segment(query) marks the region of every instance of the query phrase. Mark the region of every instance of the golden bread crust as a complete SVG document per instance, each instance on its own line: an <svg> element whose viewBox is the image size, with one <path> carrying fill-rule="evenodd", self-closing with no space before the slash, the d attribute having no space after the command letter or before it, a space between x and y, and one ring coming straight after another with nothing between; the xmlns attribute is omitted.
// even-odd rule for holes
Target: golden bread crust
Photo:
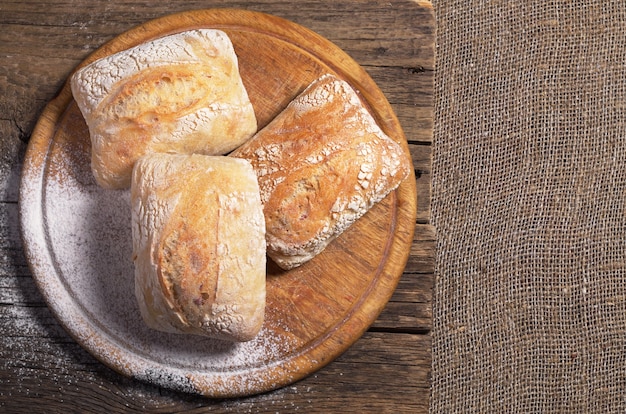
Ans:
<svg viewBox="0 0 626 414"><path fill-rule="evenodd" d="M255 113L239 73L237 57L227 34L217 30L200 29L167 36L109 56L94 62L76 72L71 79L72 92L89 128L92 145L92 169L98 184L105 188L127 188L130 184L130 176L134 162L144 154L156 152L181 153L197 153L209 155L225 154L246 141L257 129Z"/></svg>
<svg viewBox="0 0 626 414"><path fill-rule="evenodd" d="M266 263L264 222L256 177L248 161L218 156L151 154L141 158L134 168L131 192L133 244L134 249L136 292L143 318L150 327L168 332L197 334L235 341L251 340L259 331L263 323L265 303L265 279Z"/></svg>
<svg viewBox="0 0 626 414"><path fill-rule="evenodd" d="M314 82L288 105L275 119L230 155L249 160L257 173L265 215L268 255L282 268L289 269L300 265L317 255L335 238L396 187L408 176L412 167L408 156L401 147L381 130L349 84L331 75L325 75Z"/></svg>

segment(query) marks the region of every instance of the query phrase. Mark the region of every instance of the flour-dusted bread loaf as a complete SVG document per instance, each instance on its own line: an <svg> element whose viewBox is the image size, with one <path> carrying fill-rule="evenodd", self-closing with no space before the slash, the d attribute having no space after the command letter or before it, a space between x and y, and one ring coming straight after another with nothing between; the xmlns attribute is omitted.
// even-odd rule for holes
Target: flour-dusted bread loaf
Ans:
<svg viewBox="0 0 626 414"><path fill-rule="evenodd" d="M166 332L198 334L233 341L246 341L252 339L259 331L264 321L266 261L264 220L256 176L248 161L221 156L150 154L139 159L134 167L131 188L133 248L134 252L136 294L143 318L149 327Z"/></svg>
<svg viewBox="0 0 626 414"><path fill-rule="evenodd" d="M297 97L270 123L231 155L249 160L257 173L264 209L268 255L282 268L290 269L300 265L317 255L335 238L402 182L409 174L412 167L409 155L394 141L381 130L349 84L331 75L325 75L313 83Z"/></svg>
<svg viewBox="0 0 626 414"><path fill-rule="evenodd" d="M178 153L197 153L209 155L225 154L249 139L257 130L256 117L240 75L237 58L230 40L223 31L202 29L179 33L154 40L96 61L77 71L71 78L71 86L74 97L88 125L92 144L92 169L98 184L105 188L128 188L133 164L143 154L155 152Z"/></svg>

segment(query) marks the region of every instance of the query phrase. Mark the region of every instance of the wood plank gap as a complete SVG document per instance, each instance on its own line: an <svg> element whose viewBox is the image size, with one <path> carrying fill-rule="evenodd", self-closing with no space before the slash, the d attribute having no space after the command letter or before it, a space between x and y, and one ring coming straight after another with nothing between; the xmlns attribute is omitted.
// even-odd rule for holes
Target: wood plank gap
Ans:
<svg viewBox="0 0 626 414"><path fill-rule="evenodd" d="M372 327L368 329L368 332L373 333L398 334L422 335L426 335L431 332L431 328L418 327L416 328L401 328L379 327Z"/></svg>

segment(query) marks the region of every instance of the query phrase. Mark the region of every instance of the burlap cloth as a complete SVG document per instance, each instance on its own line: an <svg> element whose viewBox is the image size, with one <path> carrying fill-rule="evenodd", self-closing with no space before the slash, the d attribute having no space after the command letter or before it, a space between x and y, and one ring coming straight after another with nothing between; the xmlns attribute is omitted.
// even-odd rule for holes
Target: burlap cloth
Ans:
<svg viewBox="0 0 626 414"><path fill-rule="evenodd" d="M437 65L435 79L435 114L432 219L438 234L434 302L431 412L502 412L506 413L559 412L626 413L626 0L477 1L454 0L434 2L437 25Z"/></svg>

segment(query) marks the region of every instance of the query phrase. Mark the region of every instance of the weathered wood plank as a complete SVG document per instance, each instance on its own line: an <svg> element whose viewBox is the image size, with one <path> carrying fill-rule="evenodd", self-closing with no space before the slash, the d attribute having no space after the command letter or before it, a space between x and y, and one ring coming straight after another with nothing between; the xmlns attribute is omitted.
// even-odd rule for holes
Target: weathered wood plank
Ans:
<svg viewBox="0 0 626 414"><path fill-rule="evenodd" d="M421 7L414 1L357 1L335 2L299 1L297 8L289 1L264 0L252 2L244 1L214 0L210 2L199 0L169 3L142 1L120 2L101 0L90 1L89 6L77 7L75 2L65 1L48 2L39 0L26 2L4 1L2 9L2 23L8 25L33 26L71 29L68 33L80 36L70 44L82 45L87 49L92 49L119 33L150 19L185 10L220 7L239 8L269 13L288 19L310 28L331 40L364 65L387 65L391 62L409 68L434 69L434 52L433 43L435 27L431 8Z"/></svg>
<svg viewBox="0 0 626 414"><path fill-rule="evenodd" d="M24 337L11 338L11 345L0 350L0 380L3 385L0 395L0 406L6 412L17 413L31 411L33 403L46 407L46 412L63 412L70 406L76 412L100 412L106 410L112 413L135 411L166 412L197 409L201 407L218 409L222 412L295 412L333 412L340 406L344 412L405 412L409 413L422 412L427 409L430 359L430 335L367 333L361 340L331 364L312 375L288 387L266 394L231 400L213 400L166 390L123 377L101 365L73 342L60 338L55 341L47 341L43 347L34 338Z"/></svg>
<svg viewBox="0 0 626 414"><path fill-rule="evenodd" d="M420 224L425 224L430 222L431 183L431 158L432 148L430 143L423 143L417 144L413 143L409 143L409 148L412 158L415 170L418 197L417 204L417 222Z"/></svg>
<svg viewBox="0 0 626 414"><path fill-rule="evenodd" d="M348 412L428 412L430 359L430 336L424 333L430 329L435 235L430 223L430 156L432 137L432 87L434 63L434 19L432 9L412 0L378 1L352 0L343 2L319 1L298 2L270 0L255 1L203 0L163 3L144 0L88 0L68 1L3 1L0 12L0 192L0 412L32 412L35 404L46 412L173 412L336 412L339 408ZM17 221L19 175L26 144L42 108L58 92L71 70L92 51L118 34L150 19L179 11L212 7L235 7L271 13L299 23L330 39L363 65L385 94L402 125L410 145L418 184L418 223L409 262L390 302L371 329L342 356L318 372L291 386L261 395L235 400L212 400L162 389L120 376L100 363L69 337L48 309L30 274L22 248Z"/></svg>
<svg viewBox="0 0 626 414"><path fill-rule="evenodd" d="M0 117L20 122L16 125L22 133L31 130L42 107L58 90L71 70L92 51L118 34L150 19L183 10L213 7L238 7L270 13L289 19L312 29L336 43L366 68L388 96L398 114L410 140L430 140L432 128L431 104L432 86L434 20L431 9L416 6L412 1L378 2L330 2L326 6L316 2L299 2L296 8L279 1L245 2L214 1L209 4L201 0L183 3L111 2L100 0L91 2L88 7L78 7L72 2L3 2L0 37L0 90L5 90L12 99L0 101ZM358 15L353 12L355 6L359 9Z"/></svg>
<svg viewBox="0 0 626 414"><path fill-rule="evenodd" d="M418 71L401 67L371 66L364 66L370 76L376 81L394 110L404 130L407 140L411 143L430 144L432 140L433 123L432 108L433 103L432 99L433 71Z"/></svg>
<svg viewBox="0 0 626 414"><path fill-rule="evenodd" d="M430 303L398 302L390 301L379 317L374 323L371 329L380 331L393 332L405 332L418 334L431 331L432 325L432 307Z"/></svg>

